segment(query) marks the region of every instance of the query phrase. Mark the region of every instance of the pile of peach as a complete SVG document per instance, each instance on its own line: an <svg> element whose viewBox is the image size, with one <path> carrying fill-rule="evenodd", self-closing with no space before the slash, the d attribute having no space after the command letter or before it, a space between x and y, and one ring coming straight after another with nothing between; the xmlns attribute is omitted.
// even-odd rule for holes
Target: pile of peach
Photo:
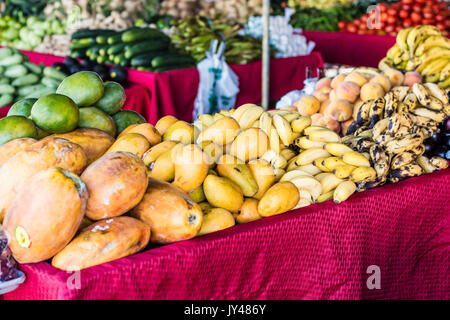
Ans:
<svg viewBox="0 0 450 320"><path fill-rule="evenodd" d="M356 116L353 112L358 110L358 105L364 101L370 100L382 97L394 87L399 86L411 86L415 83L420 83L422 79L419 73L413 72L407 72L406 74L394 69L389 69L380 74L372 73L367 73L359 72L357 69L348 74L340 74L332 79L328 78L322 78L317 82L314 95L305 95L301 99L294 103L294 106L302 116L311 116L312 121L312 125L326 126L337 133L342 133L344 136L348 127L353 121Z"/></svg>

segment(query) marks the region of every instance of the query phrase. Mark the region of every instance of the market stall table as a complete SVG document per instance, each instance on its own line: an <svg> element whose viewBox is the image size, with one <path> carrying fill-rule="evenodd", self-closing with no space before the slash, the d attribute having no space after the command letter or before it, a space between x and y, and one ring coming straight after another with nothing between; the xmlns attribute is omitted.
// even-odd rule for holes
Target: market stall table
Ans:
<svg viewBox="0 0 450 320"><path fill-rule="evenodd" d="M344 32L325 32L305 31L302 33L308 40L316 42L315 50L321 53L324 61L328 63L341 64L355 66L377 67L380 60L386 56L386 52L396 43L396 37L385 35L377 35L359 34Z"/></svg>
<svg viewBox="0 0 450 320"><path fill-rule="evenodd" d="M26 282L13 292L4 295L3 299L450 299L450 168L393 184L355 194L348 200L338 205L330 201L241 225L190 240L153 248L135 255L83 270L77 275L56 269L46 262L20 266L27 276ZM380 289L366 285L377 283L369 278L373 275L379 279Z"/></svg>

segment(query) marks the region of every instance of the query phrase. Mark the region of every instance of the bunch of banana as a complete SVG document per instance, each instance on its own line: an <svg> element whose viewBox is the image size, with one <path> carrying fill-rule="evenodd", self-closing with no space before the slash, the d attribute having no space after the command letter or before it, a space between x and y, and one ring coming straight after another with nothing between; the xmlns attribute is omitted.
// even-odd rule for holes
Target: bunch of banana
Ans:
<svg viewBox="0 0 450 320"><path fill-rule="evenodd" d="M260 40L250 36L245 36L237 35L240 29L240 25L227 23L222 22L220 17L216 17L210 19L199 17L189 17L173 22L174 32L170 35L172 42L176 48L182 52L190 55L198 62L202 60L206 57L205 52L209 50L211 41L213 40L226 41L226 50L224 54L227 62L235 64L242 64L261 59L262 49L262 45Z"/></svg>
<svg viewBox="0 0 450 320"><path fill-rule="evenodd" d="M356 119L350 126L347 132L347 136L343 138L343 143L364 154L368 154L370 161L376 171L376 178L371 181L365 181L358 186L359 190L372 188L383 184L388 181L392 183L411 177L416 176L446 167L447 161L444 165L436 159L434 163L439 163L439 166L434 166L423 154L425 150L423 142L435 133L439 124L450 114L450 108L449 99L445 91L435 83L416 84L411 87L395 87L382 98L366 101L359 108Z"/></svg>
<svg viewBox="0 0 450 320"><path fill-rule="evenodd" d="M442 35L439 29L434 26L428 25L422 25L403 29L399 32L396 39L396 44L388 50L386 57L381 60L379 64L379 69L393 68L405 71L415 71L422 75L425 82L437 83L442 88L446 89L450 88L450 39Z"/></svg>

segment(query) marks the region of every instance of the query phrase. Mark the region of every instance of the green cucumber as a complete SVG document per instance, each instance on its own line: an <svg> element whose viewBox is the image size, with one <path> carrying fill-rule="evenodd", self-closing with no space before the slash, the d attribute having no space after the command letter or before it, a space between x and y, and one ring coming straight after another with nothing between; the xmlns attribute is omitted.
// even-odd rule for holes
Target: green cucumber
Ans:
<svg viewBox="0 0 450 320"><path fill-rule="evenodd" d="M153 68L157 68L175 65L188 65L195 64L195 60L191 57L186 55L175 54L171 54L169 55L156 57L153 59L151 64Z"/></svg>
<svg viewBox="0 0 450 320"><path fill-rule="evenodd" d="M52 67L45 67L43 71L43 75L46 77L52 78L60 81L64 80L67 76L66 74Z"/></svg>
<svg viewBox="0 0 450 320"><path fill-rule="evenodd" d="M103 29L83 29L75 32L71 35L71 39L75 40L76 39L90 38L94 38L101 35L105 35L114 31L115 30Z"/></svg>
<svg viewBox="0 0 450 320"><path fill-rule="evenodd" d="M2 107L6 106L11 105L14 99L13 95L9 94L4 94L0 96L0 107Z"/></svg>
<svg viewBox="0 0 450 320"><path fill-rule="evenodd" d="M16 64L8 67L4 73L4 76L10 78L17 78L26 75L28 72L27 68L24 66L20 64Z"/></svg>
<svg viewBox="0 0 450 320"><path fill-rule="evenodd" d="M82 49L78 50L72 50L71 52L71 56L74 58L79 59L84 58L88 55L86 55L88 49Z"/></svg>
<svg viewBox="0 0 450 320"><path fill-rule="evenodd" d="M162 67L154 68L153 67L153 72L163 72L173 70L190 68L194 68L196 66L193 64L180 64L176 65L171 65Z"/></svg>
<svg viewBox="0 0 450 320"><path fill-rule="evenodd" d="M100 64L104 63L106 61L106 57L104 56L99 55L96 59L96 62Z"/></svg>
<svg viewBox="0 0 450 320"><path fill-rule="evenodd" d="M0 84L0 94L14 94L16 90L12 85L8 84Z"/></svg>
<svg viewBox="0 0 450 320"><path fill-rule="evenodd" d="M15 54L6 57L2 59L0 59L0 66L9 66L13 65L20 64L24 61L24 59L23 55L19 54Z"/></svg>
<svg viewBox="0 0 450 320"><path fill-rule="evenodd" d="M167 55L167 52L152 52L150 53L146 53L136 56L131 59L131 65L134 67L143 66L150 67L153 59L159 56L162 56Z"/></svg>
<svg viewBox="0 0 450 320"><path fill-rule="evenodd" d="M40 83L33 85L20 87L17 92L19 96L26 96L34 92L34 91L38 91L45 87L46 86Z"/></svg>
<svg viewBox="0 0 450 320"><path fill-rule="evenodd" d="M101 44L107 44L108 37L111 36L115 35L118 32L114 31L112 31L110 32L105 34L99 35L95 38L96 42L96 43Z"/></svg>
<svg viewBox="0 0 450 320"><path fill-rule="evenodd" d="M81 39L74 41L70 43L70 49L75 49L73 50L88 48L95 44L96 44L95 39L93 38L84 38L86 39Z"/></svg>
<svg viewBox="0 0 450 320"><path fill-rule="evenodd" d="M158 51L167 50L170 44L170 39L168 38L160 38L162 39L144 41L140 43L134 45L130 48L125 51L125 57L128 59L139 55L145 53L154 51Z"/></svg>
<svg viewBox="0 0 450 320"><path fill-rule="evenodd" d="M150 28L139 28L135 29L126 31L123 33L121 38L123 42L130 42L154 39L166 37L166 35L162 32L156 29Z"/></svg>
<svg viewBox="0 0 450 320"><path fill-rule="evenodd" d="M35 74L40 75L42 72L42 67L36 64L28 62L24 62L23 65L31 72Z"/></svg>
<svg viewBox="0 0 450 320"><path fill-rule="evenodd" d="M0 84L10 84L10 79L5 77L1 77L3 78L0 78Z"/></svg>
<svg viewBox="0 0 450 320"><path fill-rule="evenodd" d="M4 47L6 48L0 48L0 60L1 60L9 56L13 55L13 50L10 48Z"/></svg>
<svg viewBox="0 0 450 320"><path fill-rule="evenodd" d="M107 42L107 44L112 45L117 44L121 42L121 33L117 34L116 34L108 37Z"/></svg>
<svg viewBox="0 0 450 320"><path fill-rule="evenodd" d="M121 60L119 64L120 66L124 67L128 67L130 65L130 61L129 59L125 59L125 58Z"/></svg>
<svg viewBox="0 0 450 320"><path fill-rule="evenodd" d="M119 43L111 46L107 49L107 53L110 55L119 53L124 50L124 49L127 44L125 43Z"/></svg>
<svg viewBox="0 0 450 320"><path fill-rule="evenodd" d="M4 67L2 66L0 66L0 75L3 74L4 70Z"/></svg>
<svg viewBox="0 0 450 320"><path fill-rule="evenodd" d="M122 54L115 56L113 61L114 61L115 64L119 65L122 60L125 59L124 56L123 52Z"/></svg>
<svg viewBox="0 0 450 320"><path fill-rule="evenodd" d="M44 77L41 79L41 83L47 87L57 89L61 81L57 80L53 78L48 77Z"/></svg>
<svg viewBox="0 0 450 320"><path fill-rule="evenodd" d="M23 76L16 78L12 83L13 86L19 87L36 84L40 80L38 76L39 75L37 75L33 73L30 73Z"/></svg>

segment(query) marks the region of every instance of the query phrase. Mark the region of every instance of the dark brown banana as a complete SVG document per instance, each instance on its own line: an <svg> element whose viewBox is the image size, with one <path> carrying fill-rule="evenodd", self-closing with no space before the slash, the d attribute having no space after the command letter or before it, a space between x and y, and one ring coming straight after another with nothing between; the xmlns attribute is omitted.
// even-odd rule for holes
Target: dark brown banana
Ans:
<svg viewBox="0 0 450 320"><path fill-rule="evenodd" d="M412 163L395 170L392 170L389 175L389 180L391 183L395 183L404 179L417 176L423 174L423 170L422 167L417 164L413 163Z"/></svg>
<svg viewBox="0 0 450 320"><path fill-rule="evenodd" d="M400 102L397 96L391 91L392 92L388 92L385 96L385 103L384 118L387 118L393 115L397 110L399 102Z"/></svg>
<svg viewBox="0 0 450 320"><path fill-rule="evenodd" d="M410 151L406 151L402 153L395 156L394 157L392 160L391 165L391 169L397 169L401 168L401 167L411 163L416 160L417 156L414 152Z"/></svg>
<svg viewBox="0 0 450 320"><path fill-rule="evenodd" d="M373 128L377 122L381 119L384 113L385 101L386 100L382 97L376 99L375 100L371 105L371 107L369 113L369 117L370 123L369 128Z"/></svg>

